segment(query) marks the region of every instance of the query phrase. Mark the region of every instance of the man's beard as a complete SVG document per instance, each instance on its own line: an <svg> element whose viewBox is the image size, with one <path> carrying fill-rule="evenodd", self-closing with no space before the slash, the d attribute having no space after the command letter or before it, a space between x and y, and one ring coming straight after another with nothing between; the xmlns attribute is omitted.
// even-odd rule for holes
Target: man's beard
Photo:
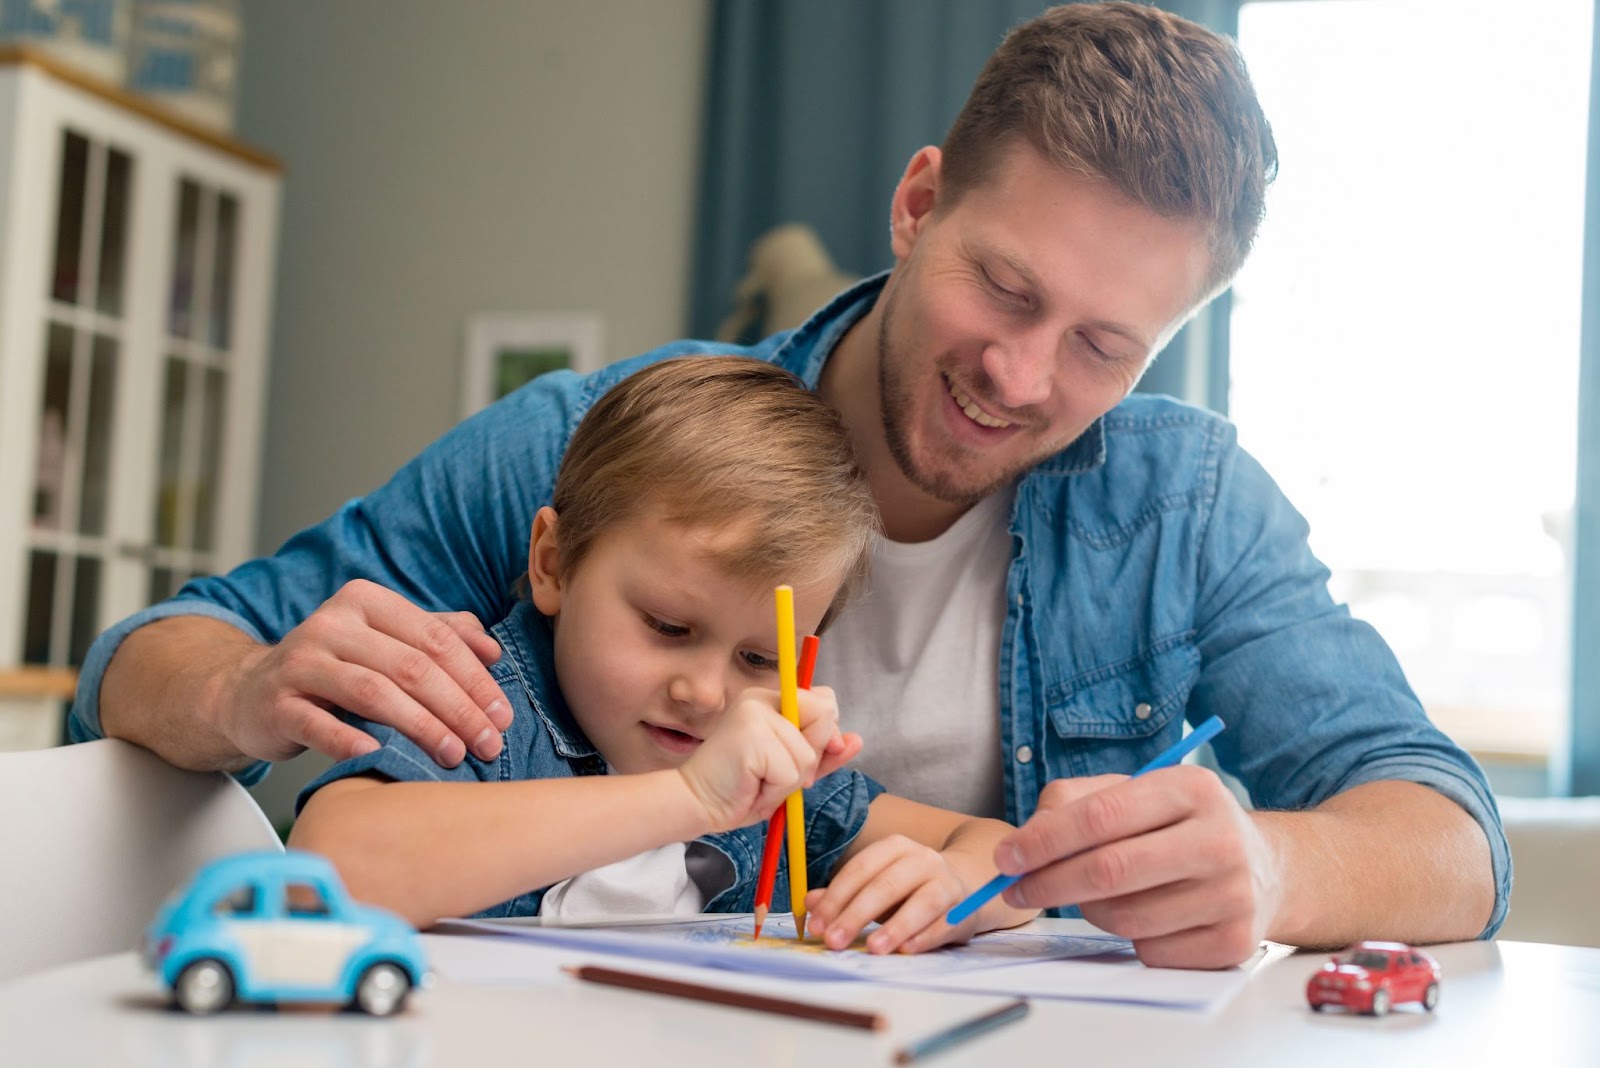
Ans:
<svg viewBox="0 0 1600 1068"><path fill-rule="evenodd" d="M907 353L890 352L890 324L895 312L896 294L892 287L884 293L877 342L878 376L881 416L889 452L903 475L917 489L942 502L968 508L1012 482L1032 465L1032 461L977 485L958 483L953 472L937 473L920 469L913 458L905 420L912 407L912 390L905 382L903 372L908 363Z"/></svg>

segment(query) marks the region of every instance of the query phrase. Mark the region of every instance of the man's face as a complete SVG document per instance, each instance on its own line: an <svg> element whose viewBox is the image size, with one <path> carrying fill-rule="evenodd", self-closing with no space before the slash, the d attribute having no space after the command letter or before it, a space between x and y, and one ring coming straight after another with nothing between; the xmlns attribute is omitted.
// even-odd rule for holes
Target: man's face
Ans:
<svg viewBox="0 0 1600 1068"><path fill-rule="evenodd" d="M733 579L717 560L717 551L739 545L740 525L698 527L667 521L652 511L609 528L596 539L576 570L558 580L540 575L537 559L529 561L536 605L554 619L555 661L561 689L578 725L616 771L634 773L680 766L702 743L737 696L748 687L778 689L774 585ZM794 580L797 634L814 631L843 581L842 574ZM530 556L538 557L541 529L536 523Z"/></svg>
<svg viewBox="0 0 1600 1068"><path fill-rule="evenodd" d="M920 491L944 503L972 504L1069 444L1129 393L1152 358L1184 321L1202 291L1210 264L1204 228L1194 221L1167 219L1127 199L1107 184L1056 168L1023 141L1003 153L992 177L947 207L938 205L938 151L925 148L896 191L893 245L898 264L883 293L878 342L880 402L889 451L908 480Z"/></svg>

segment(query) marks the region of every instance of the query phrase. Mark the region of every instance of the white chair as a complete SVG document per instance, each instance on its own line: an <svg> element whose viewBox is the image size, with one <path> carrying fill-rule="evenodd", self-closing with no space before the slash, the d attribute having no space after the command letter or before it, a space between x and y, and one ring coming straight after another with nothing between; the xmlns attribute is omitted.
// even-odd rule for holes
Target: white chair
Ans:
<svg viewBox="0 0 1600 1068"><path fill-rule="evenodd" d="M0 913L6 929L0 935L0 982L55 965L136 948L161 901L211 858L247 849L282 849L276 833L248 793L227 774L181 771L141 748L115 739L26 752L0 752Z"/></svg>
<svg viewBox="0 0 1600 1068"><path fill-rule="evenodd" d="M1508 918L1497 936L1502 939L1600 947L1600 797L1577 798L1497 798L1514 862L1514 880Z"/></svg>

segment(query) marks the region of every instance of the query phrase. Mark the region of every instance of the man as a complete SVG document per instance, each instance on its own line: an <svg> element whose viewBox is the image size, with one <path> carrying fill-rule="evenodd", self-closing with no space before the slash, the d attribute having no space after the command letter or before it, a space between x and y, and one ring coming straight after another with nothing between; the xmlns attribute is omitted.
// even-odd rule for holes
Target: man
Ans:
<svg viewBox="0 0 1600 1068"><path fill-rule="evenodd" d="M1110 3L1062 6L1015 30L992 58L943 145L914 155L891 202L892 271L841 295L803 327L751 350L798 373L843 413L884 518L870 595L831 630L817 674L835 686L849 724L866 738L865 769L914 799L1027 823L995 855L1001 871L1029 874L1007 894L1012 904L1065 906L1130 939L1148 964L1215 967L1244 960L1262 937L1313 946L1377 937L1429 942L1491 935L1505 916L1511 865L1490 792L1474 763L1431 727L1380 638L1331 602L1300 518L1219 418L1165 399L1128 395L1153 356L1236 272L1253 239L1276 150L1236 51L1209 31L1151 8ZM583 379L548 375L452 431L378 490L260 560L113 627L91 650L74 713L74 737L111 733L149 746L180 765L238 770L312 747L343 758L371 743L326 712L336 706L400 728L445 764L497 752L508 713L485 669L499 653L478 622L503 615L530 525L577 419L605 388L644 363L683 352L733 349L686 341ZM1213 749L1249 790L1257 808L1246 812L1211 771L1184 765L1131 780L1124 776L1213 712L1230 724Z"/></svg>

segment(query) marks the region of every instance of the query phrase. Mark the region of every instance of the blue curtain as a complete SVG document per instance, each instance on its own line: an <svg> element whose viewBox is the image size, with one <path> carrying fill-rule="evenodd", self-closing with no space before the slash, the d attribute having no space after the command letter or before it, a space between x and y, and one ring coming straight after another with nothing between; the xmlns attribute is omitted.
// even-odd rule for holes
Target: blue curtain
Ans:
<svg viewBox="0 0 1600 1068"><path fill-rule="evenodd" d="M1553 793L1600 794L1600 2L1595 3L1590 92L1585 216L1576 503L1574 532L1573 687L1574 702L1570 745L1566 762L1554 761Z"/></svg>
<svg viewBox="0 0 1600 1068"><path fill-rule="evenodd" d="M691 336L710 337L729 312L752 240L774 224L800 220L814 227L840 269L859 276L889 267L888 212L889 198L910 156L923 145L940 143L982 65L1010 27L1051 5L1045 0L716 0L713 9L690 317ZM1224 297L1178 335L1140 386L1224 409L1228 307ZM1229 34L1236 32L1238 0L1171 0L1159 5Z"/></svg>
<svg viewBox="0 0 1600 1068"><path fill-rule="evenodd" d="M727 314L752 241L767 228L790 220L810 223L842 270L862 276L890 266L888 199L911 155L923 145L939 143L982 65L1010 26L1048 6L1036 0L718 0L713 8L691 315L693 336L708 337Z"/></svg>
<svg viewBox="0 0 1600 1068"><path fill-rule="evenodd" d="M1169 394L1226 414L1228 393L1228 360L1232 294L1229 289L1204 308L1175 336L1147 371L1137 388L1142 391ZM1157 5L1231 37L1237 37L1240 0L1168 0Z"/></svg>

